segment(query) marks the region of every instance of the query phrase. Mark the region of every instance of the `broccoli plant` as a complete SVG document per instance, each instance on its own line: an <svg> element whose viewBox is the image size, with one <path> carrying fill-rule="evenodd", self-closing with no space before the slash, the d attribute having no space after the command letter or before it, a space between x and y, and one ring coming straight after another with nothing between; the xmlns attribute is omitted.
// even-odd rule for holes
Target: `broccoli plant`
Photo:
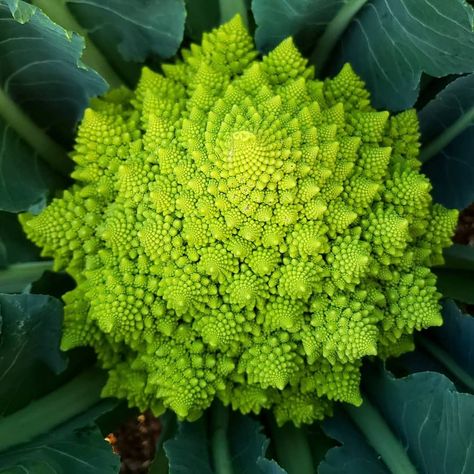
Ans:
<svg viewBox="0 0 474 474"><path fill-rule="evenodd" d="M239 16L202 37L202 43L183 50L179 62L163 65L162 75L145 67L135 91L113 90L85 111L71 157L76 165L72 175L76 183L37 215L20 216L27 236L43 248L42 256L54 257L55 270L65 269L76 279L77 287L65 295L63 349L92 344L109 376L103 394L127 398L131 405L160 414L168 407L185 419L197 419L216 397L245 414L272 407L278 422L311 423L331 412L331 400L361 405L359 389L361 358L376 355L384 358L411 350L413 331L442 324L438 294L430 266L442 262L442 249L450 244L458 213L431 202L429 180L419 172L419 125L414 109L395 115L373 109L365 85L347 63L334 78L318 79L289 37L261 59Z"/></svg>
<svg viewBox="0 0 474 474"><path fill-rule="evenodd" d="M0 460L0 472L118 472L118 459L101 438L119 425L120 414L150 410L161 419L162 431L152 472L178 474L305 474L364 473L458 473L474 469L469 447L474 442L473 319L468 314L474 301L474 254L469 244L469 219L458 214L474 200L474 179L469 151L474 113L474 10L462 0L354 0L349 2L318 0L188 1L62 0L0 1L0 140L0 278ZM330 449L333 438L343 445Z"/></svg>

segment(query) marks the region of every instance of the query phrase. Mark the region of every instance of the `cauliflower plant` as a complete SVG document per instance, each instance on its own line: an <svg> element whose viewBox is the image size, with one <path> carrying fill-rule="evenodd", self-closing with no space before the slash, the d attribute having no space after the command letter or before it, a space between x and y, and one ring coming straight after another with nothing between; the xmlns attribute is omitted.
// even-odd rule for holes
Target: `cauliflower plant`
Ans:
<svg viewBox="0 0 474 474"><path fill-rule="evenodd" d="M77 287L65 295L63 349L86 345L94 347L109 378L103 394L122 397L141 409L151 407L157 414L170 407L180 418L195 419L217 398L243 413L272 408L278 422L309 423L330 413L333 400L360 405L360 369L363 356L393 356L412 349L412 332L442 323L435 279L428 266L442 262L442 248L448 246L458 213L431 202L429 180L420 172L418 120L413 109L394 116L372 109L364 84L347 63L333 79L318 80L289 37L261 60L239 17L204 36L201 44L182 51L182 60L163 66L161 75L145 67L136 90L119 89L92 103L80 125L72 158L77 163L71 177L77 182L37 216L24 214L21 219L28 237L43 248L43 255L54 257L56 270L65 269L76 279Z"/></svg>

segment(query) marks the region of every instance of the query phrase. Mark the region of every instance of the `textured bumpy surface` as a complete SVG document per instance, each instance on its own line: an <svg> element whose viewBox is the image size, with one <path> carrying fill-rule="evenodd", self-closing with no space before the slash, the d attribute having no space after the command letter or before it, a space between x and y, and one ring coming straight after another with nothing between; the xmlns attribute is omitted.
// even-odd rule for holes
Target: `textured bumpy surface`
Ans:
<svg viewBox="0 0 474 474"><path fill-rule="evenodd" d="M162 75L145 68L135 92L119 89L90 104L79 129L74 153L76 183L37 216L21 216L27 235L55 259L56 269L65 269L77 280L77 288L65 295L64 349L91 344L110 375L103 394L127 398L130 404L160 412L167 406L185 419L196 419L215 397L245 413L272 407L279 422L309 423L330 413L332 400L361 404L359 389L361 358L396 355L411 349L413 331L442 323L431 265L442 262L442 248L449 245L458 214L431 202L429 180L419 172L418 122L414 110L394 116L372 109L364 84L346 64L335 78L318 81L289 38L260 60L238 17L182 52L182 61L164 66Z"/></svg>

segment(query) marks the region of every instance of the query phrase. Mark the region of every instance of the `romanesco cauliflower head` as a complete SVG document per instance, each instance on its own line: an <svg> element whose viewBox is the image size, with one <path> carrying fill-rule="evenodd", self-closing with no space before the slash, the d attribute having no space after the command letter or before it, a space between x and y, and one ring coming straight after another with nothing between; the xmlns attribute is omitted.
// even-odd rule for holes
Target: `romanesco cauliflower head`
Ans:
<svg viewBox="0 0 474 474"><path fill-rule="evenodd" d="M54 257L56 269L65 269L77 280L77 288L65 295L63 349L91 344L110 375L103 394L127 398L130 404L160 412L169 407L183 419L196 419L215 397L246 414L272 407L278 422L308 423L329 414L333 400L361 404L359 388L361 359L365 356L388 357L412 349L412 332L442 323L431 265L442 262L442 248L448 246L458 213L431 202L429 180L419 172L419 134L416 113L410 110L394 116L372 109L363 81L346 64L335 78L315 81L313 70L288 38L260 61L247 32L238 17L203 37L202 43L182 52L182 60L163 67L162 75L145 68L135 92L119 89L92 103L80 125L73 155L75 184L35 217L27 213L21 217L27 235L43 249L43 255Z"/></svg>

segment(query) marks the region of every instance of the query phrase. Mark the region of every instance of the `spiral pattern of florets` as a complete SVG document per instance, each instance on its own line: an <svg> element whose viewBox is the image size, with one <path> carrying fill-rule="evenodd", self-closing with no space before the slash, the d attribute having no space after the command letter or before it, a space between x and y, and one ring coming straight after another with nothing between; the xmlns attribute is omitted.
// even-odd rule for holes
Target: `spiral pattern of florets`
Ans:
<svg viewBox="0 0 474 474"><path fill-rule="evenodd" d="M313 71L289 38L260 60L239 17L203 36L202 45L192 45L175 64L163 65L161 75L145 67L135 92L119 89L92 103L80 125L74 153L76 184L37 216L26 214L21 217L27 235L55 259L56 269L65 269L77 279L77 288L66 295L63 349L92 344L110 375L103 394L124 397L133 405L158 411L171 407L181 418L196 419L215 397L245 413L271 407L279 422L308 423L330 412L332 400L360 404L359 384L361 359L366 356L387 357L409 349L412 331L441 323L435 279L428 267L442 262L442 249L449 244L457 214L431 202L429 181L419 172L418 124L414 110L394 116L372 109L363 81L346 64L336 77L315 81Z"/></svg>

